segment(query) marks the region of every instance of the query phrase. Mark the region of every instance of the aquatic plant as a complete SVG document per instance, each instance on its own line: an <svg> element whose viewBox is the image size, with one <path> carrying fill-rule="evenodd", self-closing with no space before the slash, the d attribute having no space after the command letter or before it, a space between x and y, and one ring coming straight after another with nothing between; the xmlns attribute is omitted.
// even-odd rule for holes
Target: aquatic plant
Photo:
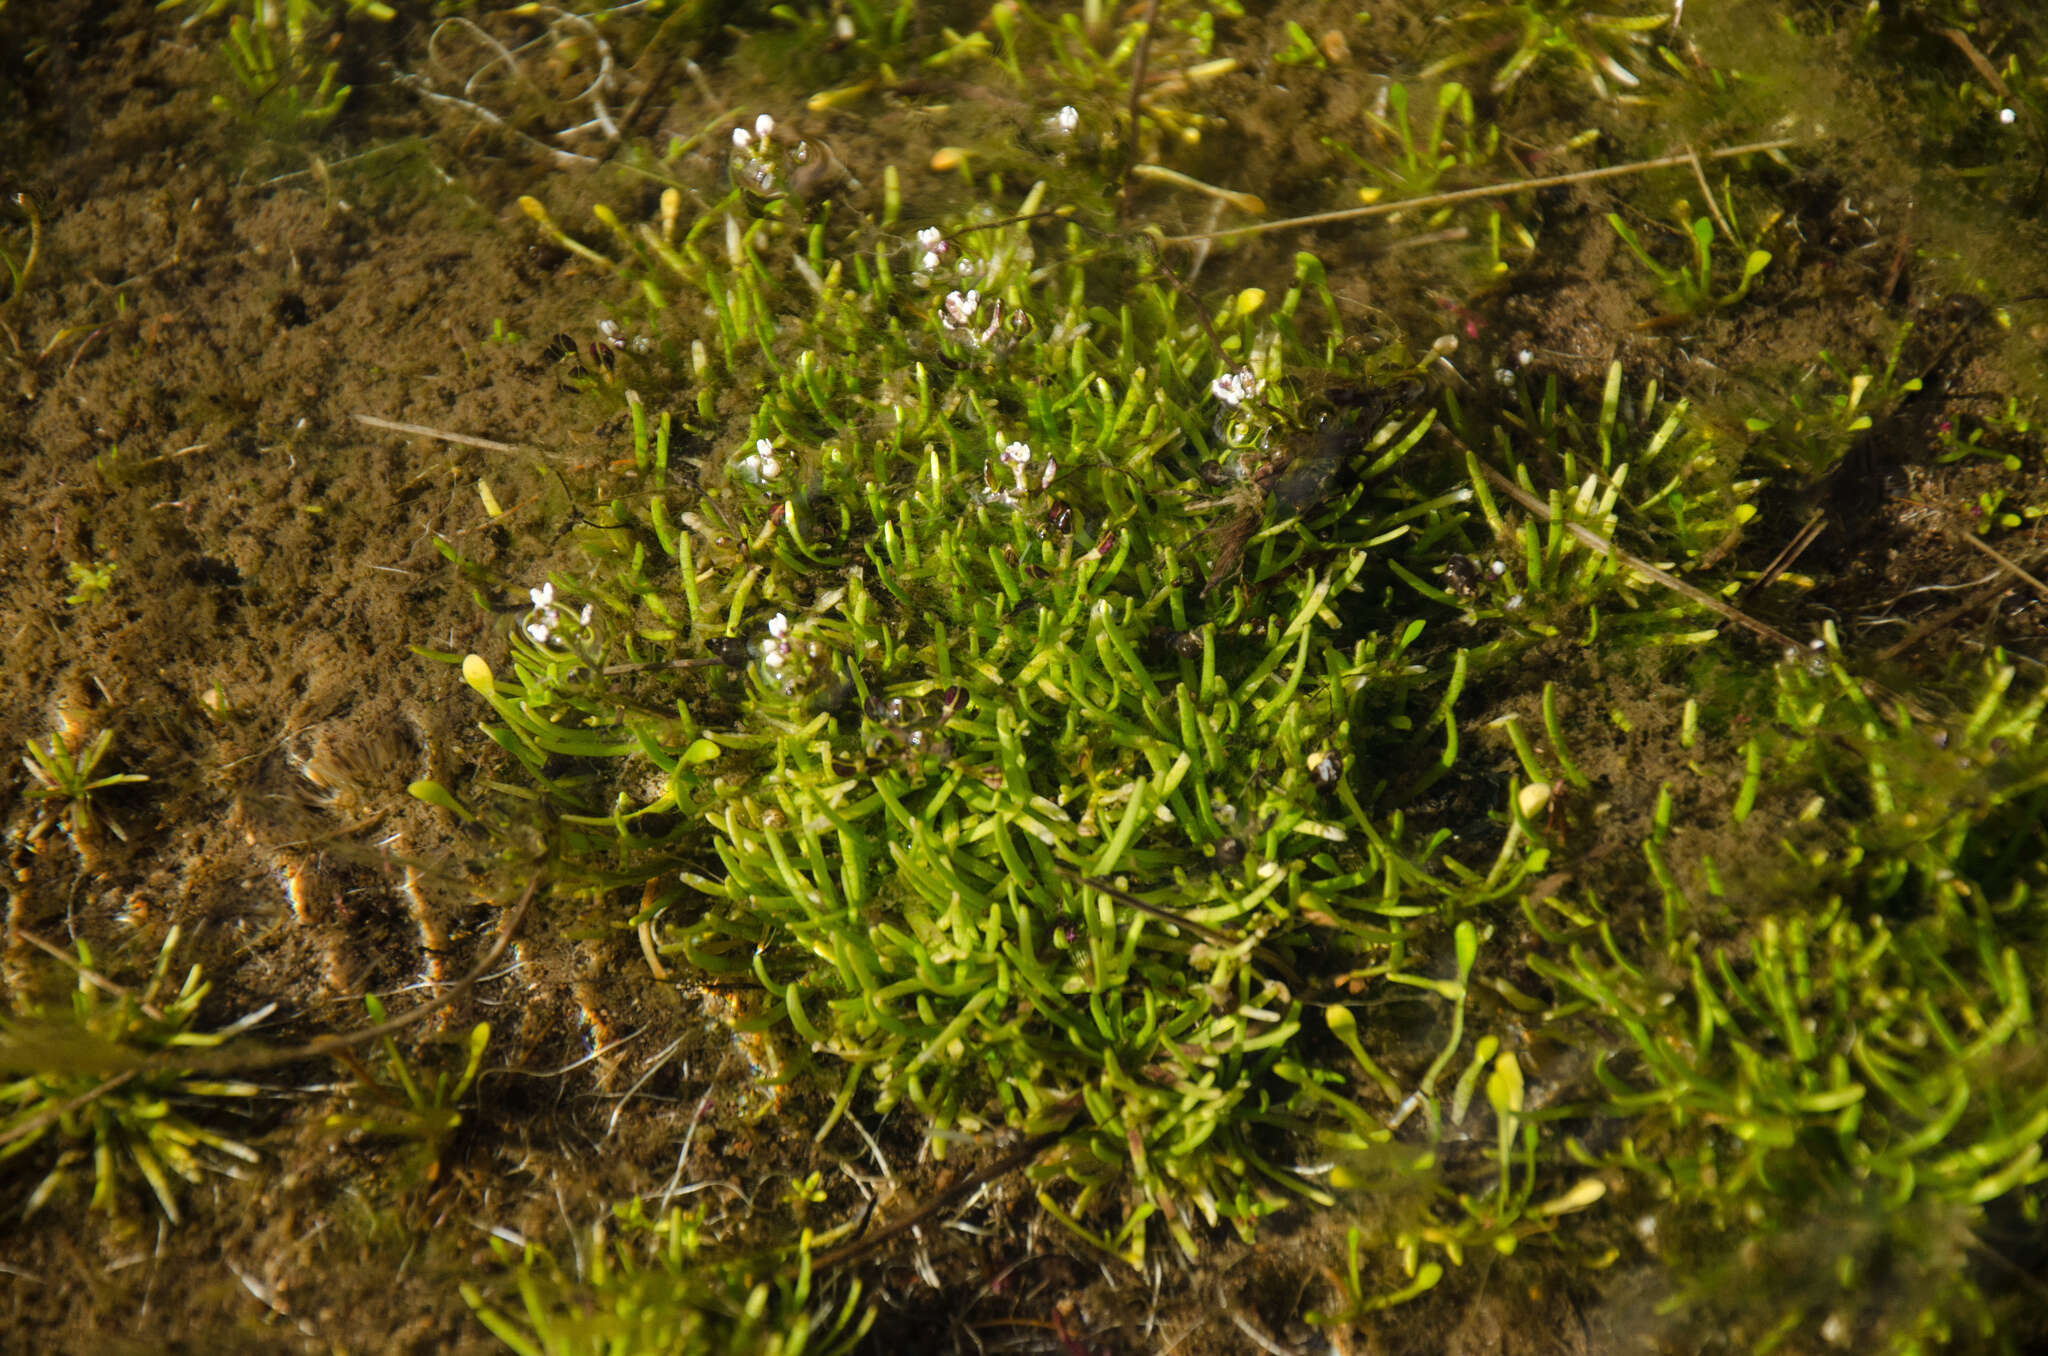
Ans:
<svg viewBox="0 0 2048 1356"><path fill-rule="evenodd" d="M94 795L113 787L147 782L147 775L132 773L99 773L99 768L112 744L113 730L102 729L82 753L75 753L65 732L52 733L43 742L29 741L27 754L20 759L33 781L27 792L30 797L62 808L75 838L88 833L93 824L102 818L119 839L127 836L117 821L94 809ZM47 817L30 836L33 841L48 825Z"/></svg>
<svg viewBox="0 0 2048 1356"><path fill-rule="evenodd" d="M700 1356L831 1356L851 1350L873 1322L874 1311L861 1303L859 1284L847 1285L837 1300L826 1299L812 1273L810 1238L798 1244L790 1274L777 1276L780 1256L720 1257L706 1227L705 1208L670 1207L666 1214L650 1218L643 1200L636 1199L613 1210L612 1230L596 1225L575 1250L575 1264L566 1266L544 1249L492 1237L492 1249L509 1268L517 1304L502 1308L480 1284L464 1283L461 1293L486 1327L520 1356L575 1356L658 1351Z"/></svg>
<svg viewBox="0 0 2048 1356"><path fill-rule="evenodd" d="M23 1205L30 1214L74 1187L83 1172L91 1177L90 1207L113 1213L122 1207L120 1188L129 1172L141 1178L170 1222L181 1220L172 1178L195 1184L225 1161L257 1162L256 1150L192 1119L188 1113L213 1099L253 1097L261 1089L244 1082L195 1078L178 1070L139 1072L134 1066L144 1057L172 1050L216 1048L269 1014L267 1007L213 1032L192 1029L210 987L197 964L189 968L175 993L162 997L180 934L175 926L167 934L147 983L139 990L118 985L98 971L89 944L78 941L75 962L56 951L77 976L68 1007L53 1009L25 988L13 993L11 1014L0 1016L0 1070L15 1077L0 1084L0 1162L35 1153L48 1164Z"/></svg>

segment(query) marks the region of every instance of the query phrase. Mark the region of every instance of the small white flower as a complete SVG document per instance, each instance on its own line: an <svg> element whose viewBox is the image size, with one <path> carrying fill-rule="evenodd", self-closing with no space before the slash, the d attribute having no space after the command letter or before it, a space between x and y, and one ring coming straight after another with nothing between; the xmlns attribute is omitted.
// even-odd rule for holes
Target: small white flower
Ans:
<svg viewBox="0 0 2048 1356"><path fill-rule="evenodd" d="M750 148L753 139L747 130L742 127L737 127L733 130L732 137L733 144L736 149L744 151Z"/></svg>
<svg viewBox="0 0 2048 1356"><path fill-rule="evenodd" d="M780 669L787 661L792 651L792 646L789 639L790 625L785 614L777 613L768 622L769 639L762 648L762 663L770 669Z"/></svg>
<svg viewBox="0 0 2048 1356"><path fill-rule="evenodd" d="M1018 492L1023 492L1028 488L1026 471L1032 455L1030 447L1023 442L1011 441L999 454L999 459L1013 469Z"/></svg>
<svg viewBox="0 0 2048 1356"><path fill-rule="evenodd" d="M1257 394L1264 384L1247 369L1237 369L1221 374L1211 382L1210 392L1223 404L1235 407Z"/></svg>
<svg viewBox="0 0 2048 1356"><path fill-rule="evenodd" d="M1078 111L1072 106L1068 105L1060 108L1054 118L1055 124L1063 134L1071 135L1077 129L1079 121Z"/></svg>
<svg viewBox="0 0 2048 1356"><path fill-rule="evenodd" d="M948 293L943 300L943 323L949 328L961 329L969 328L976 317L980 300L978 290L970 289L963 294L957 290Z"/></svg>
<svg viewBox="0 0 2048 1356"><path fill-rule="evenodd" d="M835 35L840 42L851 42L857 34L854 22L850 15L842 13L837 18L835 22Z"/></svg>
<svg viewBox="0 0 2048 1356"><path fill-rule="evenodd" d="M548 581L538 588L529 589L529 594L533 608L522 628L535 644L547 644L552 641L561 620L552 582ZM587 625L592 610L586 605L581 614L582 623Z"/></svg>
<svg viewBox="0 0 2048 1356"><path fill-rule="evenodd" d="M625 342L621 328L614 320L606 319L600 321L598 326L601 336L606 344L615 349L623 349Z"/></svg>
<svg viewBox="0 0 2048 1356"><path fill-rule="evenodd" d="M771 440L765 437L756 439L753 451L739 458L734 464L733 470L738 479L748 484L760 486L781 478L784 468Z"/></svg>
<svg viewBox="0 0 2048 1356"><path fill-rule="evenodd" d="M533 607L522 628L533 643L544 645L552 642L562 622L562 610L555 598L553 585L550 580L538 588L529 589L529 594ZM593 613L592 605L586 604L573 616L577 623L585 628L589 626Z"/></svg>
<svg viewBox="0 0 2048 1356"><path fill-rule="evenodd" d="M2010 107L2002 107L1997 114L2000 125L2013 125L2017 119L2016 110Z"/></svg>
<svg viewBox="0 0 2048 1356"><path fill-rule="evenodd" d="M996 460L1011 469L1015 482L1014 489L998 489L998 477L994 462L990 463L984 477L991 501L1015 508L1020 497L1050 486L1057 473L1057 461L1049 457L1034 478L1030 471L1034 453L1028 443L1012 440L997 452Z"/></svg>
<svg viewBox="0 0 2048 1356"><path fill-rule="evenodd" d="M774 119L769 115L763 112L756 120L754 127L754 136L765 143L772 137L776 125Z"/></svg>

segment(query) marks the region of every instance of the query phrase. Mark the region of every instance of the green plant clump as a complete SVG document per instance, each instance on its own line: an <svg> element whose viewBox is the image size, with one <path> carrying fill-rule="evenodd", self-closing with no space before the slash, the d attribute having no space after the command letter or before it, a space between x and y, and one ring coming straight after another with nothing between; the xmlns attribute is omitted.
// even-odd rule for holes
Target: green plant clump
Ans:
<svg viewBox="0 0 2048 1356"><path fill-rule="evenodd" d="M2037 1058L2039 711L2006 664L1956 681L1947 719L1727 606L1741 580L1718 564L1787 460L1612 366L1596 392L1517 382L1503 399L1430 392L1443 354L1347 331L1316 256L1262 286L1196 298L1144 237L1089 224L1088 203L988 175L978 204L909 224L892 169L873 218L796 193L730 193L689 217L671 186L656 225L600 208L588 240L526 202L543 233L631 287L644 335L583 384L631 423L631 460L572 487L581 560L542 579L504 580L442 547L482 587L531 591L501 661L444 653L492 713L486 728L513 774L420 793L518 844L541 832L554 885L710 980L758 990L740 1031L779 1044L756 1074L836 1087L819 1139L855 1108L912 1108L936 1158L958 1134L1003 1129L1049 1138L1029 1172L1042 1209L1099 1252L1142 1267L1158 1233L1191 1257L1217 1228L1243 1235L1292 1201L1358 1211L1328 1322L1414 1297L1476 1252L1507 1255L1538 1239L1586 1267L1615 1262L1632 1212L1661 1231L1686 1303L1707 1311L1708 1236L1734 1222L1782 1244L1837 1207L1873 1222L1826 1272L1774 1299L1773 1332L1821 1328L1914 1220L1977 1228L1987 1208L2037 1210L2048 1103L1990 1085ZM1582 749L1644 717L1600 702L1614 671L1655 673L1682 768L1626 830ZM1940 1284L1937 1249L1895 1303L1859 1320L1872 1344L1901 1350L1984 1312L1981 1292ZM1682 312L1739 300L1771 256L1748 247L1739 280L1715 278L1711 224L1686 220L1693 264L1659 276ZM767 118L737 143L749 166L808 156ZM1422 141L1397 117L1413 173L1438 171L1455 91ZM1729 659L1731 620L1772 638L1762 660ZM1582 1073L1540 1072L1547 1047L1582 1054ZM1598 840L1601 874L1581 878L1574 852Z"/></svg>
<svg viewBox="0 0 2048 1356"><path fill-rule="evenodd" d="M660 329L676 284L703 294L717 329L673 353L697 383L701 446L694 485L674 475L674 425L635 402L635 477L605 493L589 571L550 578L513 640L508 675L471 655L463 674L500 717L490 735L534 780L499 793L558 811L557 869L592 895L630 886L670 952L727 981L753 977L769 1001L754 1025L786 1028L844 1073L826 1133L864 1085L882 1108L908 1101L937 1129L1068 1129L1037 1169L1043 1206L1112 1253L1139 1261L1151 1220L1193 1254L1197 1221L1245 1230L1290 1198L1334 1199L1279 1156L1303 1136L1359 1150L1392 1138L1396 1106L1419 1098L1432 1128L1462 1117L1499 1048L1462 1052L1467 979L1500 907L1549 856L1529 785L1503 782L1490 861L1465 862L1446 829L1415 835L1400 804L1459 764L1459 691L1569 624L1620 637L1669 627L1690 609L1642 609L1630 575L1562 530L1569 520L1613 525L1615 490L1561 503L1552 531L1510 532L1475 460L1418 454L1435 416L1404 405L1417 365L1396 346L1365 354L1338 331L1319 263L1304 254L1278 303L1253 290L1197 315L1143 249L1098 241L1044 211L1036 189L1009 222L968 219L904 235L718 208L677 239L615 228ZM1351 1061L1305 1036L1305 1011L1344 1012L1335 977L1400 996L1377 1059L1352 1046L1380 1112L1353 1101ZM1617 372L1590 455L1618 484L1637 455L1653 465L1697 448L1659 411L1646 436L1623 426ZM1524 552L1465 601L1430 583L1449 556L1489 548L1503 533ZM1506 625L1474 646L1424 641L1443 602ZM1523 1206L1488 1207L1445 1185L1461 1228L1509 1240ZM742 424L718 423L711 393L732 386L766 391ZM1438 1087L1457 1060L1464 1092Z"/></svg>
<svg viewBox="0 0 2048 1356"><path fill-rule="evenodd" d="M1298 950L1358 948L1398 974L1406 956L1398 849L1363 813L1347 775L1355 693L1391 698L1418 685L1405 653L1421 629L1329 642L1379 547L1408 551L1451 529L1471 492L1447 483L1360 511L1362 484L1336 485L1354 451L1386 474L1412 452L1429 420L1317 418L1289 369L1311 357L1294 316L1322 287L1313 259L1264 325L1251 297L1214 322L1190 317L1141 256L1110 255L1134 303L1111 312L1091 303L1088 243L1077 235L1039 277L1030 225L972 225L831 258L826 227L723 216L724 250L704 253L694 237L722 229L712 215L675 250L654 239L649 261L703 290L718 314L717 351L694 346L700 380L771 383L746 427L709 445L697 495L667 480L665 428L638 445L650 493L614 506L656 549L617 533L594 539L600 573L550 580L517 637L507 679L472 657L464 674L502 716L492 735L561 801L564 863L597 888L672 875L635 921L658 920L668 949L709 974L754 978L772 1001L766 1016L845 1068L835 1119L865 1083L883 1106L908 1100L938 1128L1076 1126L1042 1171L1071 1185L1043 1201L1077 1225L1136 1168L1139 1193L1099 1241L1136 1259L1153 1215L1192 1253L1194 1219L1248 1224L1291 1194L1324 1194L1268 1156L1277 1128L1379 1134L1299 1052ZM797 328L767 323L795 283L816 303ZM722 655L710 680L676 686L677 659ZM1371 881L1378 895L1345 919L1321 902ZM601 777L554 768L560 753L615 760ZM1215 380L1268 395L1228 405L1206 389ZM1240 574L1196 569L1219 550L1238 556ZM642 675L631 698L603 670Z"/></svg>
<svg viewBox="0 0 2048 1356"><path fill-rule="evenodd" d="M808 1238L796 1248L795 1266L777 1278L766 1275L784 1261L780 1257L728 1259L714 1257L705 1233L702 1207L690 1213L678 1206L651 1220L639 1199L614 1209L616 1233L608 1237L602 1225L576 1250L577 1266L565 1267L543 1248L516 1248L494 1236L491 1247L512 1268L518 1308L508 1314L475 1285L465 1284L461 1292L484 1324L519 1356L621 1356L655 1351L680 1356L837 1356L850 1350L874 1321L873 1308L861 1305L859 1285L849 1286L836 1304L817 1296L811 1271Z"/></svg>
<svg viewBox="0 0 2048 1356"><path fill-rule="evenodd" d="M318 134L345 106L353 87L338 83L340 61L321 57L322 37L346 20L361 16L388 23L396 12L380 0L344 0L340 7L323 0L248 0L246 8L237 0L159 0L159 10L187 9L186 25L229 13L228 31L219 48L233 84L229 92L213 96L215 109L257 128L266 138L285 142Z"/></svg>
<svg viewBox="0 0 2048 1356"><path fill-rule="evenodd" d="M181 1220L171 1177L197 1185L211 1158L256 1162L256 1150L191 1120L183 1109L216 1098L249 1098L261 1090L249 1083L196 1079L178 1071L138 1072L138 1061L170 1050L215 1048L267 1014L266 1008L216 1032L191 1029L210 987L194 964L173 996L158 1004L180 936L175 926L165 939L149 981L139 992L113 984L94 971L91 949L78 941L77 982L68 1009L54 1012L25 990L14 994L12 1014L0 1017L0 1070L15 1077L0 1085L0 1162L54 1144L54 1157L23 1207L30 1214L91 1173L90 1207L116 1212L124 1173L138 1173L171 1223Z"/></svg>
<svg viewBox="0 0 2048 1356"><path fill-rule="evenodd" d="M145 774L119 773L96 775L112 743L113 731L103 729L81 755L73 751L65 734L53 733L42 743L29 741L22 763L34 782L27 790L30 797L66 808L74 838L86 833L94 820L94 794L116 786L148 782ZM100 814L118 838L126 835L114 819ZM34 832L39 837L47 821Z"/></svg>
<svg viewBox="0 0 2048 1356"><path fill-rule="evenodd" d="M429 1082L413 1069L390 1036L380 1039L387 1076L382 1078L354 1055L338 1055L357 1077L358 1085L350 1093L350 1109L327 1116L326 1128L354 1137L388 1138L411 1142L426 1181L438 1176L442 1150L464 1121L458 1106L478 1076L491 1034L489 1023L477 1023L464 1041L466 1053L459 1073L440 1072ZM383 1003L372 994L363 1000L373 1023L381 1024L387 1019Z"/></svg>

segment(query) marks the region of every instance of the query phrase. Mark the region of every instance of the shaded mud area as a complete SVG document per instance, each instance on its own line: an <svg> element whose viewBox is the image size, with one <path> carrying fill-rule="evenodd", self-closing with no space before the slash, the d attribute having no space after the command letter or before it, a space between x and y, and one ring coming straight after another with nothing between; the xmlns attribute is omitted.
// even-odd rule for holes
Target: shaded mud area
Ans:
<svg viewBox="0 0 2048 1356"><path fill-rule="evenodd" d="M1 14L0 196L30 195L40 216L37 268L0 310L0 750L110 736L102 771L147 777L95 794L93 819L70 822L18 767L0 782L8 864L0 988L59 993L72 981L48 956L86 938L105 973L146 977L171 924L212 983L204 1028L274 1005L259 1034L282 1046L358 1025L370 991L395 1010L472 970L521 892L516 860L408 787L504 774L454 668L418 652L498 659L580 514L580 488L632 451L619 414L589 389L618 292L603 270L538 235L518 199L532 193L565 222L626 191L392 83L429 60L424 17L350 28L350 101L317 142L281 147L219 114L219 53L146 5L53 4L26 11ZM746 993L655 970L633 934L542 902L473 991L404 1037L446 1068L475 1021L492 1023L491 1048L460 1129L424 1158L330 1129L348 1071L322 1059L271 1070L221 1129L261 1157L184 1194L176 1227L140 1192L106 1215L74 1196L18 1219L41 1174L11 1159L1 1185L0 1345L24 1351L500 1351L456 1286L495 1267L489 1238L567 1241L616 1200L710 1192L735 1219L813 1170L864 1175L878 1220L941 1194L1005 1148L979 1144L934 1163L907 1111L813 1144L835 1077L764 1089L758 1038L731 1032ZM1751 577L1738 607L1804 642L1827 622L1899 692L2003 648L2029 657L2048 635L2042 592L2008 567L2032 557L2033 515L1986 551L1970 532L2027 504L1998 448L1945 459L1943 440L2030 397L2047 312L1965 296L1949 241L1921 256L1906 195L1871 164L1757 170L1789 206L1773 227L1778 257L1749 303L1660 320L1650 281L1602 220L1615 203L1597 182L1499 200L1537 245L1496 279L1475 262L1482 218L1316 226L1176 256L1204 297L1284 284L1297 250L1316 252L1358 342L1455 340L1423 378L1478 428L1515 411L1515 379L1597 404L1608 367L1685 392L1733 429L1813 385L1823 351L1849 371L1895 366L1840 460L1788 473L1717 559ZM989 1181L941 1226L858 1264L880 1314L862 1350L1218 1353L1326 1350L1504 1356L1709 1348L1661 1315L1656 1246L1619 1226L1601 1270L1544 1255L1473 1259L1425 1297L1330 1334L1302 1317L1329 1299L1347 1228L1381 1206L1281 1213L1249 1244L1218 1230L1192 1266L1159 1247L1142 1277L1062 1235L1017 1177ZM1648 833L1684 701L1741 702L1695 654L1584 674L1565 635L1481 695L1467 723L1486 755L1441 779L1414 749L1376 775L1421 785L1414 818L1491 849L1514 751L1488 722L1512 713L1537 729L1545 680L1570 673L1587 720L1572 749L1590 785L1547 812L1563 851L1540 892L1592 885ZM1273 217L1358 201L1325 131L1357 123L1376 86L1249 58L1186 174L1260 195ZM928 209L968 191L930 164L943 146L1032 115L943 72L859 111L796 115L861 181L848 204L875 211L885 164ZM737 108L797 106L796 79L708 38L692 74L641 107L642 128L684 137ZM1756 820L1741 834L1680 802L1673 859L1713 854L1737 883L1777 851ZM1214 228L1211 199L1144 182L1131 217L1168 235ZM1390 11L1369 31L1394 60L1430 36L1430 16ZM2001 1285L2039 1285L2038 1225L2016 1224ZM1241 21L1232 53L1272 53L1290 40L1281 14ZM1568 164L1565 136L1510 151L1526 174ZM1731 625L1714 644L1749 658L1770 645ZM1552 1083L1583 1077L1583 1051L1558 1051ZM27 240L27 215L7 207L8 247ZM837 1190L816 1223L863 1206ZM717 181L710 149L678 171ZM1764 805L1773 833L1801 807Z"/></svg>

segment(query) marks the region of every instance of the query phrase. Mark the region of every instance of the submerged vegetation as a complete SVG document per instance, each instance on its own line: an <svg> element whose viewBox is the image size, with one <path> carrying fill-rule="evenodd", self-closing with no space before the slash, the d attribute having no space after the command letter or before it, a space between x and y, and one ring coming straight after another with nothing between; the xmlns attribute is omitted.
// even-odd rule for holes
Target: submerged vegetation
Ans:
<svg viewBox="0 0 2048 1356"><path fill-rule="evenodd" d="M1612 1339L1734 1349L2021 1349L2035 1337L2048 1098L2037 980L2048 960L2048 752L2031 528L2041 513L2037 275L2018 244L1980 252L1988 221L2032 239L2048 37L2029 19L1797 3L1770 15L1770 43L1670 7L1478 3L1435 25L1313 8L1255 18L1236 5L848 4L709 13L702 5L392 15L380 5L186 8L226 34L224 109L280 146L346 126L351 94L313 35L415 22L411 92L522 167L504 215L557 276L594 280L602 309L544 349L497 311L486 343L525 350L599 432L575 457L377 418L363 424L481 447L536 488L433 543L490 620L487 645L410 637L435 690L473 702L487 742L472 766L393 774L368 756L291 754L330 808L384 777L445 818L444 870L519 908L449 939L392 834L436 993L398 1019L366 994L372 1028L287 1052L248 1046L249 1068L334 1058L351 1077L315 1120L381 1169L369 1191L492 1336L514 1352L837 1352L966 1315L1026 1261L1070 1254L1103 1271L1094 1326L1045 1297L1023 1313L1071 1352L1137 1338L1178 1278L1296 1226L1288 1278L1229 1312L1237 1331L1312 1323L1339 1344L1413 1312L1440 1326L1499 1273L1538 1301L1597 1311ZM719 1043L658 1125L673 1174L633 1178L593 1229L523 1212L485 1087L541 1074L481 1020L425 1075L396 1033L523 973L485 974L519 929L607 941L638 983L700 1006ZM6 1028L1 1152L33 1213L94 1162L93 1204L117 1212L130 1165L176 1223L175 1176L257 1151L174 1110L263 1090L200 1076L234 1070L249 1020L201 1035L199 970L158 1010L176 926L140 996L101 977L81 937L70 1013L22 997ZM1865 80L1939 52L1950 80L1910 91L1935 182L1963 200L1900 220L1789 87L1822 51L1850 52ZM29 744L30 791L88 832L111 730L77 754L62 735ZM773 1148L744 1186L692 1174L700 1125ZM1995 589L1961 611L1898 610L1908 600L1994 566ZM927 1308L892 1299L878 1260L911 1234ZM1843 82L1836 116L1883 127L1899 108ZM981 1239L983 1282L947 1259L941 1220ZM589 1154L683 1038L588 1132L556 1149ZM496 927L485 962L456 982L439 960ZM1328 153L1294 181L1247 149ZM1293 129L1260 121L1319 100L1346 111ZM292 918L317 922L319 901L289 865ZM9 234L10 307L36 276Z"/></svg>

